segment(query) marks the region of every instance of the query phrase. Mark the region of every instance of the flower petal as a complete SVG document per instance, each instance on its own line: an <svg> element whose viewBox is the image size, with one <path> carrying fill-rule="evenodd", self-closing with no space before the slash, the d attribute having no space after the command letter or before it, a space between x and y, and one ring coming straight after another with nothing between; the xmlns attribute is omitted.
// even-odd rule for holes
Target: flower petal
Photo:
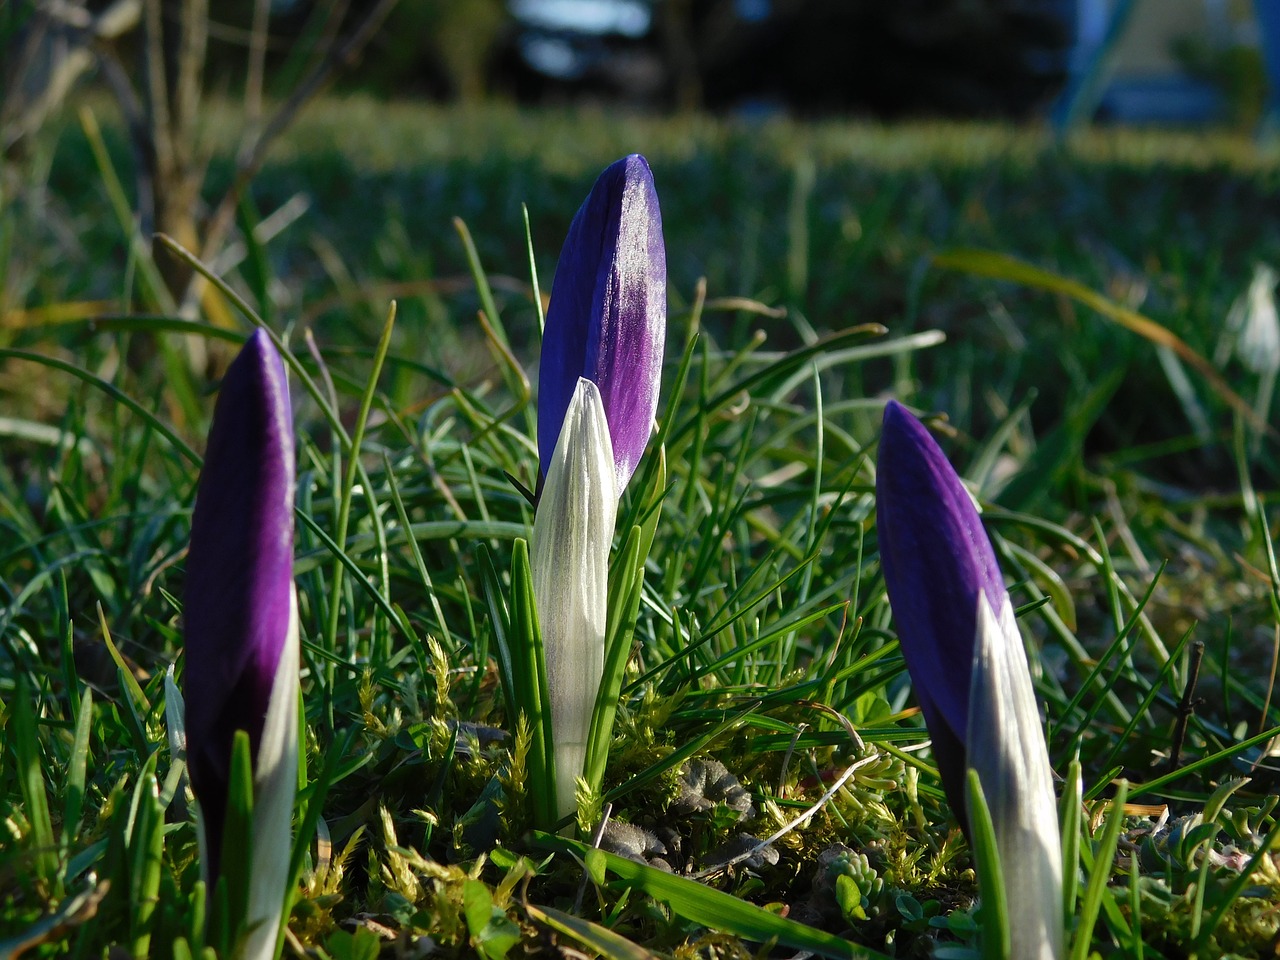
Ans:
<svg viewBox="0 0 1280 960"><path fill-rule="evenodd" d="M608 590L608 558L616 522L617 496L613 453L600 392L593 382L580 378L564 419L564 425L548 465L546 481L535 519L530 558L532 581L546 661L548 691L551 704L559 815L569 815L576 809L575 782L582 772L593 709L603 670Z"/></svg>
<svg viewBox="0 0 1280 960"><path fill-rule="evenodd" d="M548 471L547 452L554 450L578 376L586 377L598 384L611 435L619 494L629 481L648 442L658 400L666 327L666 265L659 203L648 163L637 153L614 163L601 174L570 226L556 271L545 328L539 378L538 436L544 477Z"/></svg>
<svg viewBox="0 0 1280 960"><path fill-rule="evenodd" d="M285 644L276 673L254 766L253 856L247 925L251 929L242 953L243 960L272 960L287 886L292 848L292 816L298 778L299 737L298 724L298 681L300 662L296 595L291 584L290 597L291 617Z"/></svg>
<svg viewBox="0 0 1280 960"><path fill-rule="evenodd" d="M963 740L969 707L969 679L973 657L976 599L981 591L995 608L1007 597L993 551L972 499L930 432L900 404L891 401L886 405L877 463L876 499L879 554L903 654L922 702L926 696L957 739ZM958 813L963 807L949 788L949 796ZM957 785L961 799L964 795L962 779Z"/></svg>
<svg viewBox="0 0 1280 960"><path fill-rule="evenodd" d="M1064 936L1063 924L1061 844L1050 764L1023 644L1007 595L997 616L985 595L979 593L967 736L968 764L977 771L994 826L1010 922L1011 957L1046 960L1062 956Z"/></svg>

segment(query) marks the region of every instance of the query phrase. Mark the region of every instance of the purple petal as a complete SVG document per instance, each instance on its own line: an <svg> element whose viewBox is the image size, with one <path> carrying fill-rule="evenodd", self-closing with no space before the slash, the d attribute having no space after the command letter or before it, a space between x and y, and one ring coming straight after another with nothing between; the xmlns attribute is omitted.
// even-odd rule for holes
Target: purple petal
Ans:
<svg viewBox="0 0 1280 960"><path fill-rule="evenodd" d="M247 730L256 757L273 683L290 626L292 587L294 464L292 421L285 370L278 353L263 330L253 333L222 380L197 492L185 578L184 607L184 689L189 770L193 789L201 803L209 843L210 877L216 877L233 736L236 730Z"/></svg>
<svg viewBox="0 0 1280 960"><path fill-rule="evenodd" d="M570 226L555 275L545 327L539 379L538 440L543 476L579 376L592 380L600 389L613 445L619 493L632 476L648 442L657 405L666 328L666 265L659 204L648 163L635 153L612 164L601 174Z"/></svg>
<svg viewBox="0 0 1280 960"><path fill-rule="evenodd" d="M881 563L902 651L925 716L948 796L963 825L964 818L964 756L979 593L984 590L993 609L1000 609L1007 597L995 556L972 499L930 432L900 404L891 401L886 405L877 463L877 528Z"/></svg>

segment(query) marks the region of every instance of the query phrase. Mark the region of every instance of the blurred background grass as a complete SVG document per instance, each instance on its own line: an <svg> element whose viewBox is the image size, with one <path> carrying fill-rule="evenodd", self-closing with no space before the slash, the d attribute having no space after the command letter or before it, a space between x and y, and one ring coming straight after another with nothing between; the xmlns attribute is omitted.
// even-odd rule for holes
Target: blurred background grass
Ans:
<svg viewBox="0 0 1280 960"><path fill-rule="evenodd" d="M950 338L947 347L922 354L909 375L923 405L946 410L962 431L983 437L1032 391L1031 424L1046 433L1107 377L1120 381L1088 439L1098 453L1185 437L1190 426L1148 344L1061 298L935 268L931 256L954 246L996 249L1066 276L1147 314L1205 355L1213 352L1232 302L1246 286L1256 262L1280 262L1280 177L1275 154L1233 134L1093 130L1059 144L1044 128L936 123L893 126L838 121L804 124L779 118L752 122L695 115L665 119L592 109L560 110L388 104L357 96L316 103L278 145L249 191L263 217L284 207L302 213L265 247L279 317L311 326L326 344L373 343L387 297L398 297L400 345L430 364L460 372L470 369L479 334L463 249L449 221L463 218L490 268L516 275L496 286L521 345L535 325L527 281L521 204L527 204L542 288L548 290L561 237L596 171L624 152L643 151L651 160L662 199L674 309L687 308L702 277L711 297L743 296L786 311L784 318L737 311L712 315L706 328L732 347L760 328L775 350L854 323L879 322L898 333L938 328ZM21 328L19 311L66 301L112 301L127 310L120 233L80 125L69 114L40 141L35 180L9 186L3 335L13 346L42 339L49 331ZM1175 446L1148 464L1158 476L1204 490L1235 483L1233 464ZM238 114L223 103L202 117L211 160L206 193L216 198L230 182ZM107 103L96 102L116 168L128 168L128 147ZM863 389L871 395L890 386L896 371L884 364Z"/></svg>

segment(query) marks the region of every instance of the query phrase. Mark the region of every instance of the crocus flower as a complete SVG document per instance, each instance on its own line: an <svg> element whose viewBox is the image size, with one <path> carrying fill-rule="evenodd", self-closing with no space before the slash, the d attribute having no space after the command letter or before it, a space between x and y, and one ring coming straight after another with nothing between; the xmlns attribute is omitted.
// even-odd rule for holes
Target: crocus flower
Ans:
<svg viewBox="0 0 1280 960"><path fill-rule="evenodd" d="M545 656L555 758L558 813L563 817L575 810L575 782L582 773L596 696L602 679L608 595L608 558L620 495L633 474L647 444L658 400L666 321L666 268L659 206L650 170L644 157L631 154L604 170L573 220L560 256L545 326L539 382L538 432L540 493L532 541L530 566Z"/></svg>
<svg viewBox="0 0 1280 960"><path fill-rule="evenodd" d="M548 472L548 457L556 446L579 376L593 381L599 389L611 437L619 496L629 481L646 446L657 405L665 337L666 311L666 262L658 200L649 166L643 157L635 153L612 164L600 176L572 222L560 255L545 325L539 377L538 438L543 482Z"/></svg>
<svg viewBox="0 0 1280 960"><path fill-rule="evenodd" d="M1248 290L1235 301L1228 315L1227 322L1228 329L1236 334L1235 350L1244 366L1254 373L1275 375L1280 369L1280 327L1275 300L1277 272L1266 264L1256 264Z"/></svg>
<svg viewBox="0 0 1280 960"><path fill-rule="evenodd" d="M582 772L595 700L602 679L608 593L608 558L614 530L618 500L614 468L615 459L600 391L592 381L579 377L552 455L547 462L546 480L535 518L529 567L544 647L556 770L558 816L564 817L575 811L575 782Z"/></svg>
<svg viewBox="0 0 1280 960"><path fill-rule="evenodd" d="M233 739L239 730L248 732L253 760L253 855L246 922L250 932L242 955L249 960L273 956L288 876L292 810L298 770L297 706L299 657L297 610L292 572L294 471L292 421L285 369L268 336L258 329L228 369L217 401L194 508L184 596L185 651L184 692L189 775L199 804L203 871L211 892L220 874Z"/></svg>
<svg viewBox="0 0 1280 960"><path fill-rule="evenodd" d="M886 405L877 466L877 523L881 563L903 654L933 742L933 750L949 801L967 832L965 770L975 768L992 816L1001 863L1012 936L1012 958L1055 958L1063 949L1061 852L1051 773L1024 648L993 551L973 500L928 430L898 403Z"/></svg>

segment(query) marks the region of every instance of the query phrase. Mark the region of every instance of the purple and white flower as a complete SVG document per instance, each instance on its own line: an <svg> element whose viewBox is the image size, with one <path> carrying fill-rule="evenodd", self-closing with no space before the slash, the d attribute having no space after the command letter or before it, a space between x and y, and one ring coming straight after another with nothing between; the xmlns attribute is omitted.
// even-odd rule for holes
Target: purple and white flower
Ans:
<svg viewBox="0 0 1280 960"><path fill-rule="evenodd" d="M650 437L659 394L666 326L666 266L659 205L650 169L644 158L633 154L612 164L602 173L573 220L560 256L544 331L539 379L538 442L540 459L539 496L531 547L530 566L545 657L556 770L558 814L565 817L575 809L576 781L583 771L594 706L603 674L608 600L608 562L619 498L634 473Z"/></svg>
<svg viewBox="0 0 1280 960"><path fill-rule="evenodd" d="M273 957L288 880L292 811L298 772L298 687L299 653L297 606L292 570L295 466L292 419L285 371L279 354L263 330L252 335L225 375L215 409L194 509L184 591L184 696L188 770L199 806L202 870L211 892L221 872L232 746L237 731L247 731L253 758L252 866L243 957L255 960Z"/></svg>
<svg viewBox="0 0 1280 960"><path fill-rule="evenodd" d="M1063 955L1062 871L1060 839L1050 765L1023 644L993 550L974 501L928 430L896 401L886 405L877 464L877 526L881 564L903 654L933 742L933 751L947 796L967 832L966 769L976 769L994 826L1010 920L1011 957L1050 960Z"/></svg>

